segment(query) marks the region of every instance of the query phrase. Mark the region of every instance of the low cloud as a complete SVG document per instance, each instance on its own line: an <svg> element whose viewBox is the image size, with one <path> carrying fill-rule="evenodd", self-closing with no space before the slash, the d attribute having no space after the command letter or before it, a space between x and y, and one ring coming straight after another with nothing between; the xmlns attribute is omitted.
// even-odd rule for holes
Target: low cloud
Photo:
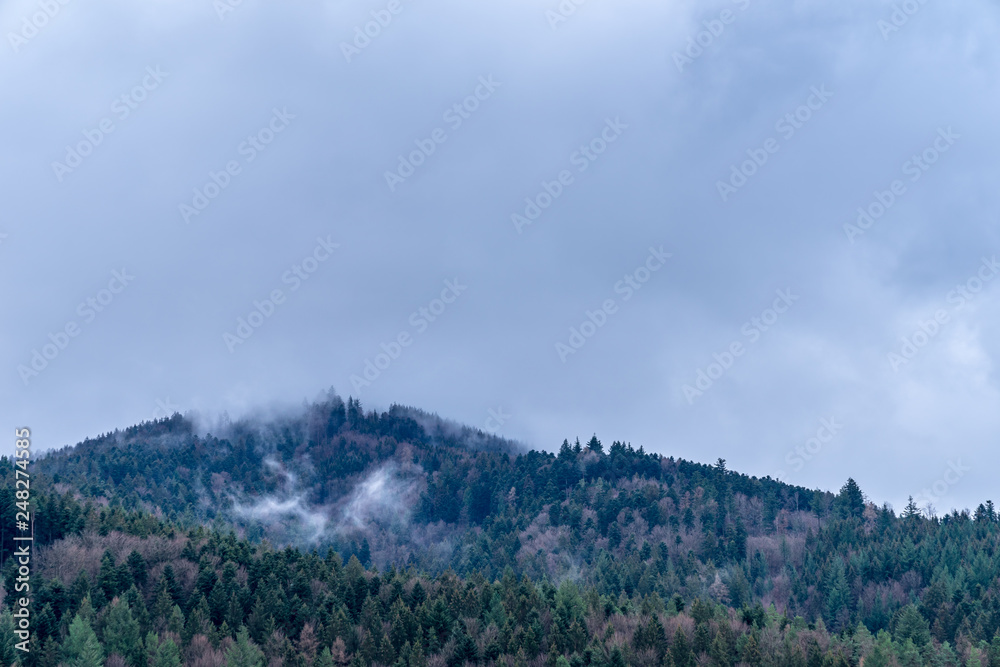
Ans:
<svg viewBox="0 0 1000 667"><path fill-rule="evenodd" d="M360 532L366 532L374 526L398 528L406 527L410 522L426 477L423 469L415 464L401 465L394 460L379 467L354 487L340 513L339 518L333 530L336 534L345 535Z"/></svg>

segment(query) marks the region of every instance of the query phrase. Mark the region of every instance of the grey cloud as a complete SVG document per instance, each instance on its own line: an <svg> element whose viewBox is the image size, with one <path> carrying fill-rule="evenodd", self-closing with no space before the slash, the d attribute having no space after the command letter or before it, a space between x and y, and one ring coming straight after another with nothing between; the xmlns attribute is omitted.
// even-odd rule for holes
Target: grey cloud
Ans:
<svg viewBox="0 0 1000 667"><path fill-rule="evenodd" d="M996 283L992 283L904 368L894 373L885 357L1000 245L996 222L997 4L981 1L957 8L931 0L885 39L879 20L892 20L892 2L842 2L672 4L589 0L553 29L545 15L560 3L408 3L349 64L340 49L386 2L272 5L246 0L220 20L211 2L68 4L15 53L8 40L38 8L36 0L19 0L0 7L3 151L0 262L0 390L4 428L32 426L40 447L57 447L150 417L166 397L186 411L241 414L274 401L294 404L331 384L347 395L352 375L452 278L470 287L363 395L367 408L409 403L476 426L499 404L513 416L501 434L552 450L566 437L597 435L696 460L728 459L732 468L763 476L779 470L788 451L812 437L819 417L836 415L846 427L794 481L835 490L851 474L874 499L900 505L942 476L952 455L974 468L935 502L938 509L972 505L988 497L996 436ZM674 256L641 292L564 365L553 347L641 261L650 245L664 245ZM682 388L786 287L802 299L692 406ZM904 163L949 125L962 136L853 246L842 228L904 172ZM509 219L595 137L610 116L630 125L522 235ZM287 289L288 301L233 354L221 338L275 288ZM773 136L781 148L725 203L716 183ZM448 138L392 193L383 174L440 126ZM242 171L187 225L177 209L232 160ZM329 235L341 248L294 292L280 277ZM107 117L115 129L60 183L51 167ZM77 309L124 266L136 280L88 324ZM71 322L82 329L26 387L17 371ZM835 95L787 140L775 124L823 84ZM737 15L682 72L672 58L726 8ZM297 117L250 162L239 146L267 125L276 106ZM149 66L170 73L128 117L119 120L111 106L141 83ZM490 75L503 84L454 130L444 115ZM260 511L297 511L293 494Z"/></svg>

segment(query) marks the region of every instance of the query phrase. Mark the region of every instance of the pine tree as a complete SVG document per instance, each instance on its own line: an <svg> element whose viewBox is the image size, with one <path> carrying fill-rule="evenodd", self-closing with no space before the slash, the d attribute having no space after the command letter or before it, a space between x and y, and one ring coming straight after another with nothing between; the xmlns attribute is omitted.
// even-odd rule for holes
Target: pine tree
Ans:
<svg viewBox="0 0 1000 667"><path fill-rule="evenodd" d="M371 632L366 631L357 651L357 655L364 664L370 664L376 660L378 656L378 647Z"/></svg>
<svg viewBox="0 0 1000 667"><path fill-rule="evenodd" d="M864 512L865 506L865 497L861 490L853 478L849 478L845 484L841 489L836 499L836 506L840 516L847 518L861 518Z"/></svg>
<svg viewBox="0 0 1000 667"><path fill-rule="evenodd" d="M695 634L693 646L693 651L697 654L707 653L711 645L711 637L709 625L706 621L698 622L695 630Z"/></svg>
<svg viewBox="0 0 1000 667"><path fill-rule="evenodd" d="M157 648L154 660L151 662L150 667L182 667L181 657L179 649L172 639L168 637Z"/></svg>
<svg viewBox="0 0 1000 667"><path fill-rule="evenodd" d="M105 550L101 560L100 570L98 575L97 584L103 591L106 598L110 600L114 598L119 592L117 588L118 580L116 575L115 560L113 556L109 550Z"/></svg>
<svg viewBox="0 0 1000 667"><path fill-rule="evenodd" d="M167 621L166 628L169 632L179 635L183 632L184 628L185 620L183 613L178 605L174 605Z"/></svg>
<svg viewBox="0 0 1000 667"><path fill-rule="evenodd" d="M390 665L395 662L396 654L391 642L386 634L383 631L379 645L378 652L379 661L383 664Z"/></svg>
<svg viewBox="0 0 1000 667"><path fill-rule="evenodd" d="M143 635L148 629L150 621L149 614L142 595L134 584L124 594L121 599L128 607L129 610L139 627L139 643L141 644Z"/></svg>
<svg viewBox="0 0 1000 667"><path fill-rule="evenodd" d="M133 580L137 587L141 588L145 585L148 578L148 570L146 562L142 555L134 549L127 558L127 565L130 570Z"/></svg>
<svg viewBox="0 0 1000 667"><path fill-rule="evenodd" d="M675 667L693 667L695 660L687 636L679 626L675 633L670 649L671 656Z"/></svg>
<svg viewBox="0 0 1000 667"><path fill-rule="evenodd" d="M903 643L899 651L899 663L900 667L922 667L923 663L920 653L912 639L908 638Z"/></svg>
<svg viewBox="0 0 1000 667"><path fill-rule="evenodd" d="M250 639L246 628L239 630L236 641L229 649L226 654L226 667L263 667L264 659L263 653Z"/></svg>
<svg viewBox="0 0 1000 667"><path fill-rule="evenodd" d="M876 641L870 653L865 658L865 667L887 667L891 664L892 644L892 640L888 633L883 630L878 633Z"/></svg>
<svg viewBox="0 0 1000 667"><path fill-rule="evenodd" d="M425 602L427 598L425 590L420 581L417 581L413 586L410 597L411 599L411 607L415 609Z"/></svg>
<svg viewBox="0 0 1000 667"><path fill-rule="evenodd" d="M60 650L55 638L50 636L45 640L38 662L38 667L58 667L59 664Z"/></svg>
<svg viewBox="0 0 1000 667"><path fill-rule="evenodd" d="M158 587L155 601L152 607L151 620L152 625L150 629L158 631L165 630L173 608L175 606L165 581L162 578Z"/></svg>
<svg viewBox="0 0 1000 667"><path fill-rule="evenodd" d="M408 667L427 667L427 660L422 645L422 641L416 641L413 646L408 659Z"/></svg>
<svg viewBox="0 0 1000 667"><path fill-rule="evenodd" d="M227 606L224 620L233 628L239 628L243 623L244 609L235 590L230 596Z"/></svg>
<svg viewBox="0 0 1000 667"><path fill-rule="evenodd" d="M108 655L116 653L127 659L130 664L135 665L142 653L141 632L139 624L124 599L120 598L113 602L106 615L104 631L104 644Z"/></svg>
<svg viewBox="0 0 1000 667"><path fill-rule="evenodd" d="M358 556L359 561L366 567L370 565L371 559L371 552L369 543L367 538L364 538L359 551Z"/></svg>
<svg viewBox="0 0 1000 667"><path fill-rule="evenodd" d="M1000 665L1000 630L997 630L994 635L989 646L989 665Z"/></svg>
<svg viewBox="0 0 1000 667"><path fill-rule="evenodd" d="M834 629L842 629L843 622L850 613L850 590L847 583L844 564L840 557L834 557L829 566L825 579L826 601L826 617Z"/></svg>
<svg viewBox="0 0 1000 667"><path fill-rule="evenodd" d="M96 618L96 613L92 604L90 595L86 594L83 598L77 611L77 614L84 620L93 627L93 624ZM84 572L84 580L86 576Z"/></svg>
<svg viewBox="0 0 1000 667"><path fill-rule="evenodd" d="M336 667L329 647L323 649L316 658L311 667Z"/></svg>
<svg viewBox="0 0 1000 667"><path fill-rule="evenodd" d="M63 646L63 657L68 664L80 667L92 667L92 664L100 667L103 661L103 651L95 633L89 621L78 612L69 628L69 634Z"/></svg>
<svg viewBox="0 0 1000 667"><path fill-rule="evenodd" d="M725 637L723 632L717 632L712 644L710 652L710 656L715 667L732 667L732 656L729 644Z"/></svg>
<svg viewBox="0 0 1000 667"><path fill-rule="evenodd" d="M15 625L12 613L9 609L4 609L0 614L0 665L13 665L16 653L15 645L17 642L17 638L15 634Z"/></svg>
<svg viewBox="0 0 1000 667"><path fill-rule="evenodd" d="M74 667L104 667L104 652L95 634L91 633L86 639L79 657L70 663Z"/></svg>
<svg viewBox="0 0 1000 667"><path fill-rule="evenodd" d="M743 651L743 661L752 666L761 665L763 661L763 658L755 634L751 633Z"/></svg>
<svg viewBox="0 0 1000 667"><path fill-rule="evenodd" d="M920 613L916 606L911 604L903 608L899 613L895 631L895 639L900 642L904 642L909 639L919 648L927 644L930 640L930 633L929 624Z"/></svg>
<svg viewBox="0 0 1000 667"><path fill-rule="evenodd" d="M456 622L456 626L452 633L456 641L454 650L448 665L455 667L459 667L467 662L476 662L478 659L478 652L474 640L470 637L463 623Z"/></svg>

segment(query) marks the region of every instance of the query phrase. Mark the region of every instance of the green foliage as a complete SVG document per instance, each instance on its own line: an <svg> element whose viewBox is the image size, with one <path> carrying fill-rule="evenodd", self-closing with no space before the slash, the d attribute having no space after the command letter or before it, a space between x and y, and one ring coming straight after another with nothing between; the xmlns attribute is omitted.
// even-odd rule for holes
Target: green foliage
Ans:
<svg viewBox="0 0 1000 667"><path fill-rule="evenodd" d="M262 667L266 661L301 667L381 664L401 666L546 663L548 667L626 664L796 665L818 667L956 664L958 652L981 665L1000 664L1000 522L992 503L939 518L924 518L912 504L902 517L868 503L853 479L835 495L741 475L721 462L708 466L653 454L620 442L564 443L557 454L515 451L508 443L450 431L405 408L366 414L356 400L333 400L307 407L305 417L263 428L235 424L221 437L202 437L181 417L120 431L40 460L36 483L49 543L85 532L90 562L85 567L59 547L48 552L45 571L34 578L37 665L56 664L59 649L66 665L100 663L102 655L121 654L132 667L174 666L195 642L217 646L227 665ZM279 492L284 479L265 458L297 476L307 501L333 507L374 478L393 511L353 529L332 531L331 542L297 547L299 534L244 523L226 505L235 492L251 496ZM56 474L85 500L54 491L50 476ZM0 659L10 636L9 620L0 614ZM7 564L1 573L7 591L13 568ZM98 495L109 499L107 507L86 500ZM149 507L168 518L154 520ZM0 506L10 500L0 487ZM242 540L231 527L248 530Z"/></svg>
<svg viewBox="0 0 1000 667"><path fill-rule="evenodd" d="M105 649L109 655L116 653L124 658L134 667L138 667L140 658L142 654L141 631L140 625L133 615L126 601L120 598L110 606L107 612L103 634Z"/></svg>
<svg viewBox="0 0 1000 667"><path fill-rule="evenodd" d="M153 658L150 663L150 667L182 667L181 658L179 649L171 638L167 638L160 643Z"/></svg>
<svg viewBox="0 0 1000 667"><path fill-rule="evenodd" d="M264 659L262 651L251 641L245 628L238 633L235 642L226 653L226 667L263 667Z"/></svg>
<svg viewBox="0 0 1000 667"><path fill-rule="evenodd" d="M76 615L69 627L69 634L63 646L63 658L70 667L102 667L104 655L103 650L84 610Z"/></svg>
<svg viewBox="0 0 1000 667"><path fill-rule="evenodd" d="M898 619L895 625L894 635L896 640L903 642L910 640L919 648L927 644L930 640L930 633L929 624L919 611L916 606L911 604L903 608L898 614Z"/></svg>
<svg viewBox="0 0 1000 667"><path fill-rule="evenodd" d="M836 499L836 508L842 518L861 518L865 508L865 499L863 494L859 487L853 478L849 478L840 491Z"/></svg>
<svg viewBox="0 0 1000 667"><path fill-rule="evenodd" d="M18 641L15 632L15 625L11 610L5 609L0 612L0 665L12 665L14 661L16 653L15 645Z"/></svg>

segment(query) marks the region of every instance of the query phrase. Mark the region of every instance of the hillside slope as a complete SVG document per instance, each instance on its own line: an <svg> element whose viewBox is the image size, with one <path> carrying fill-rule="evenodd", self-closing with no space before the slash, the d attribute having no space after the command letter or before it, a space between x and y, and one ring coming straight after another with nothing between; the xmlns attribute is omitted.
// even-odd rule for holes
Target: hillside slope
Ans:
<svg viewBox="0 0 1000 667"><path fill-rule="evenodd" d="M426 413L397 406L385 413L364 412L358 402L334 397L306 407L301 414L262 422L244 421L221 426L218 435L198 434L193 423L179 415L102 436L44 457L35 465L61 489L129 510L144 510L183 526L208 525L277 544L357 556L364 565L405 567L499 579L507 568L536 580L576 581L603 594L703 597L740 609L757 603L815 620L837 631L862 621L872 631L890 627L894 613L933 590L936 601L928 617L950 608L948 623L940 622L940 637L953 640L961 631L989 636L1000 626L1000 611L993 593L998 573L997 518L991 504L981 506L975 517L963 512L931 521L910 510L905 518L867 503L852 480L836 495L734 473L721 460L712 466L647 453L616 441L606 449L595 436L585 444L564 442L558 454L519 450L516 444L448 423Z"/></svg>

